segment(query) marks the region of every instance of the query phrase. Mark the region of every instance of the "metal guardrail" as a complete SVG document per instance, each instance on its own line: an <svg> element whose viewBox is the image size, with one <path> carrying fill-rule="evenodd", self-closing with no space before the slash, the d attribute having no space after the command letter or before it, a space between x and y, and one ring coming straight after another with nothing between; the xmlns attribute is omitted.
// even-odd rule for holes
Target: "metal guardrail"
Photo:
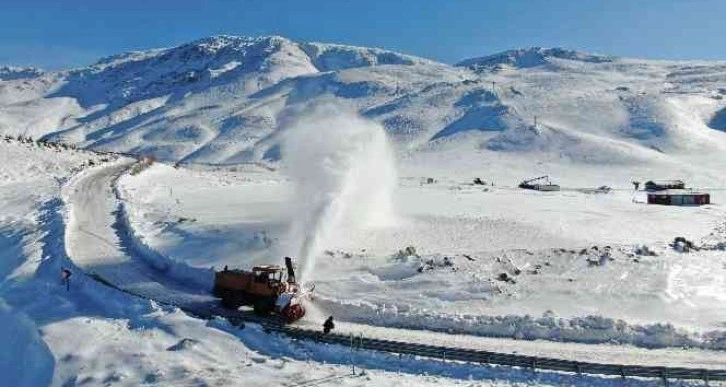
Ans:
<svg viewBox="0 0 726 387"><path fill-rule="evenodd" d="M263 327L268 331L281 333L293 338L353 347L359 349L412 355L447 360L475 363L498 365L584 374L590 374L629 377L660 378L667 382L668 379L675 379L713 381L726 381L726 370L721 370L675 367L668 367L610 364L585 362L533 356L510 354L479 350L421 344L372 338L349 336L335 333L323 334L317 331L273 324L268 325L263 323Z"/></svg>

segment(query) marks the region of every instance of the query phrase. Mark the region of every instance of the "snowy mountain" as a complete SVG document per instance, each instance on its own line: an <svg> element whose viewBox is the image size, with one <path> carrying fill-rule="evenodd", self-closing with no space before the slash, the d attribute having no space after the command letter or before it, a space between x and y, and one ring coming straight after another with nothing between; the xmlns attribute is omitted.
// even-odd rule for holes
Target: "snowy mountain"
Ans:
<svg viewBox="0 0 726 387"><path fill-rule="evenodd" d="M39 69L31 67L20 67L4 66L0 66L0 81L4 81L22 79L32 78L37 77L43 74L43 71Z"/></svg>
<svg viewBox="0 0 726 387"><path fill-rule="evenodd" d="M476 70L491 69L500 68L506 65L518 68L528 68L546 65L558 60L575 61L589 63L606 63L613 62L614 58L606 56L589 54L561 48L552 48L532 47L505 51L497 54L476 58L467 59L456 64L456 66L467 67Z"/></svg>
<svg viewBox="0 0 726 387"><path fill-rule="evenodd" d="M336 102L384 125L400 154L415 155L444 150L479 158L504 154L530 161L532 153L542 159L593 164L656 161L704 150L719 151L726 148L725 123L726 62L673 62L624 59L560 49L528 48L463 61L452 66L385 50L329 44L296 42L278 36L254 38L214 36L171 48L127 53L106 58L89 67L45 74L37 70L2 69L0 75L0 132L58 139L93 148L152 154L165 160L222 163L236 163L279 158L280 135L292 120L314 104Z"/></svg>

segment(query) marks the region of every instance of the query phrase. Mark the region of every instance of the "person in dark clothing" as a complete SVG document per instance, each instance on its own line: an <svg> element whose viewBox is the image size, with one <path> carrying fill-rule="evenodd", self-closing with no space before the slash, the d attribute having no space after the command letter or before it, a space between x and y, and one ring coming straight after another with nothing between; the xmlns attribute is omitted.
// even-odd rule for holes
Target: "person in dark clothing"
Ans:
<svg viewBox="0 0 726 387"><path fill-rule="evenodd" d="M323 330L324 334L328 334L333 328L334 330L335 324L334 326L333 316L329 316L325 321L323 325Z"/></svg>

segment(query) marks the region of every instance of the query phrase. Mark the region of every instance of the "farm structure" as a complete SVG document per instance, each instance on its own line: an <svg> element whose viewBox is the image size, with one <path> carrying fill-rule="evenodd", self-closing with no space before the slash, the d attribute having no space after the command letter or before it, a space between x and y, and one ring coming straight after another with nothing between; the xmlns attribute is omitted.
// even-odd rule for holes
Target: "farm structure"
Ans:
<svg viewBox="0 0 726 387"><path fill-rule="evenodd" d="M696 206L710 204L710 195L707 193L698 192L683 190L664 190L666 191L651 192L647 194L648 204L670 205L683 206Z"/></svg>

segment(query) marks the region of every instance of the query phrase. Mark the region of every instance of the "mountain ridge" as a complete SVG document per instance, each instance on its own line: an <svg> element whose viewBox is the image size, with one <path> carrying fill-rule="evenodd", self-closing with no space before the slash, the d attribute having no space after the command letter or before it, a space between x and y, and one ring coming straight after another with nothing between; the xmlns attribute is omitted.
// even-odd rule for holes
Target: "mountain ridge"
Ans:
<svg viewBox="0 0 726 387"><path fill-rule="evenodd" d="M478 153L524 155L582 163L611 163L659 156L653 154L686 154L696 149L726 149L723 126L726 62L661 62L613 57L557 48L524 48L463 61L454 66L382 49L310 42L297 42L280 36L244 37L217 35L168 48L134 51L106 57L87 67L46 73L39 70L5 70L15 78L0 81L0 133L29 135L71 142L85 147L149 154L173 161L236 163L278 157L279 142L288 124L314 104L335 102L383 125L399 153L454 149L473 157Z"/></svg>
<svg viewBox="0 0 726 387"><path fill-rule="evenodd" d="M313 49L327 48L365 51L387 55L393 55L408 59L413 62L428 62L445 64L435 60L376 47L370 47L314 41L296 41L279 35L245 36L219 34L200 38L192 41L174 46L127 51L103 57L91 64L74 68L57 70L52 72L69 72L121 62L125 60L139 60L151 55L179 49L192 48L202 48L213 54L217 49L240 43L283 42ZM503 64L515 65L515 67L533 67L527 60L532 59L560 59L596 63L605 63L620 60L633 60L651 62L691 63L726 63L726 60L680 59L650 59L635 57L625 57L596 53L585 50L578 50L561 47L525 46L477 56L470 57L454 62L452 66L465 67L481 63L490 65ZM7 69L26 69L35 71L39 75L47 71L33 66L24 66L4 65L0 64L0 72ZM535 61L534 64L545 64Z"/></svg>

